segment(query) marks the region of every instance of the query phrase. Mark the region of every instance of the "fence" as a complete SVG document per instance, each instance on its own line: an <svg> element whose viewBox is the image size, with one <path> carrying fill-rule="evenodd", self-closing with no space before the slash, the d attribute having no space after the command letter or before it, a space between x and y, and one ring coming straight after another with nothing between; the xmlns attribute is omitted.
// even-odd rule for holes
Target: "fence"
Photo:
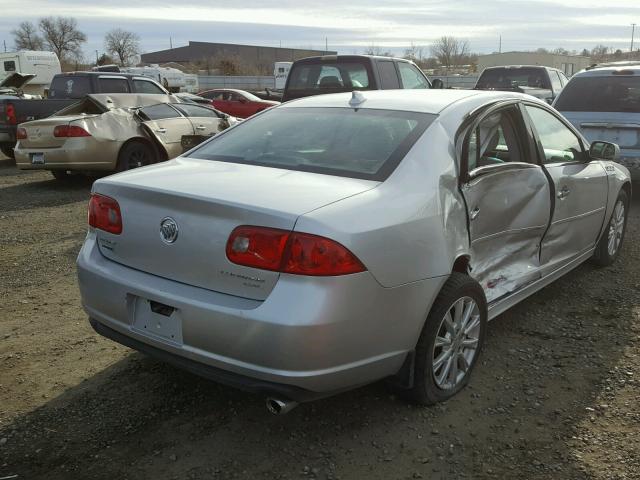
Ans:
<svg viewBox="0 0 640 480"><path fill-rule="evenodd" d="M206 76L198 75L199 90L207 90L217 88L233 88L237 89L258 91L266 88L275 89L275 76Z"/></svg>

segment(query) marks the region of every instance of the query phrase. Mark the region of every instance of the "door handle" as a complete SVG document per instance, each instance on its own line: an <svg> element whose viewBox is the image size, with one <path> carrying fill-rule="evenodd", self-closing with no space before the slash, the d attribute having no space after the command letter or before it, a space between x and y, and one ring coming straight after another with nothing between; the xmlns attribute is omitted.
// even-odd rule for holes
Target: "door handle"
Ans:
<svg viewBox="0 0 640 480"><path fill-rule="evenodd" d="M164 128L159 128L154 131L157 133L164 134L168 131Z"/></svg>
<svg viewBox="0 0 640 480"><path fill-rule="evenodd" d="M206 130L206 127L201 125L200 126L196 126L195 129L198 130Z"/></svg>
<svg viewBox="0 0 640 480"><path fill-rule="evenodd" d="M563 186L561 190L557 193L557 197L560 199L563 199L567 197L571 192L566 186Z"/></svg>
<svg viewBox="0 0 640 480"><path fill-rule="evenodd" d="M480 212L480 208L476 206L470 213L470 220L475 220L479 214Z"/></svg>

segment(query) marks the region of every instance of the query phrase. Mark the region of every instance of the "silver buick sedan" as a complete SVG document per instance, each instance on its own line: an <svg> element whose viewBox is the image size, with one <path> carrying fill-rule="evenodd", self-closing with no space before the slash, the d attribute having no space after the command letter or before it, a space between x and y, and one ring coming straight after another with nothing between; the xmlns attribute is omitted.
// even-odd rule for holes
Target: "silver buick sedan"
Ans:
<svg viewBox="0 0 640 480"><path fill-rule="evenodd" d="M490 320L588 259L606 266L618 257L624 236L631 189L628 170L615 162L619 147L606 141L588 145L580 133L548 104L517 93L441 90L397 90L316 96L280 105L224 132L172 161L96 180L89 205L89 231L77 261L82 301L94 330L115 341L220 382L266 395L269 410L283 414L301 401L312 400L387 377L412 400L423 405L445 400L466 386L480 352Z"/></svg>

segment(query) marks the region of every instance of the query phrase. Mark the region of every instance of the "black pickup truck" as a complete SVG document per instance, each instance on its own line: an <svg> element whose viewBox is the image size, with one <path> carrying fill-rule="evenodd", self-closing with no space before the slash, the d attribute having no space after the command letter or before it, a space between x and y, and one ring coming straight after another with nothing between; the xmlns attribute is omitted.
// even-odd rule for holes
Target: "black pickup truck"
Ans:
<svg viewBox="0 0 640 480"><path fill-rule="evenodd" d="M563 72L554 68L542 66L529 66L511 65L485 68L479 78L475 87L478 90L488 90L513 91L528 94L551 103L569 81Z"/></svg>
<svg viewBox="0 0 640 480"><path fill-rule="evenodd" d="M25 122L45 118L89 94L96 93L135 93L168 94L166 90L156 82L146 77L131 74L104 72L70 72L54 76L49 89L47 99L34 99L21 93L20 88L34 76L15 73L5 79L0 85L0 151L11 158L16 141L16 131L19 124Z"/></svg>

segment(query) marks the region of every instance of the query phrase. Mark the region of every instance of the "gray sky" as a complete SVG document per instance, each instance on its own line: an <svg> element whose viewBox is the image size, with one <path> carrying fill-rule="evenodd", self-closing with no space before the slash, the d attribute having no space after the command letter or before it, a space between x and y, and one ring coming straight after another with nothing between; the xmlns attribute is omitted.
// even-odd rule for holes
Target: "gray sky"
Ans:
<svg viewBox="0 0 640 480"><path fill-rule="evenodd" d="M427 46L443 34L468 39L472 51L486 53L497 51L500 34L503 51L562 47L568 50L590 48L599 43L629 51L632 22L640 23L640 0L475 0L388 0L381 2L350 0L347 5L335 0L242 0L229 2L184 0L107 0L71 2L67 0L0 0L0 43L5 40L9 49L14 46L10 31L22 20L36 21L42 15L74 16L89 39L85 49L88 58L94 57L96 49L102 52L104 32L116 27L134 31L140 35L142 51L151 51L169 48L169 38L173 38L173 47L184 45L190 40L295 47L323 48L327 37L329 49L345 53L358 53L370 45L399 52L411 44ZM636 45L640 46L640 28L636 28Z"/></svg>

